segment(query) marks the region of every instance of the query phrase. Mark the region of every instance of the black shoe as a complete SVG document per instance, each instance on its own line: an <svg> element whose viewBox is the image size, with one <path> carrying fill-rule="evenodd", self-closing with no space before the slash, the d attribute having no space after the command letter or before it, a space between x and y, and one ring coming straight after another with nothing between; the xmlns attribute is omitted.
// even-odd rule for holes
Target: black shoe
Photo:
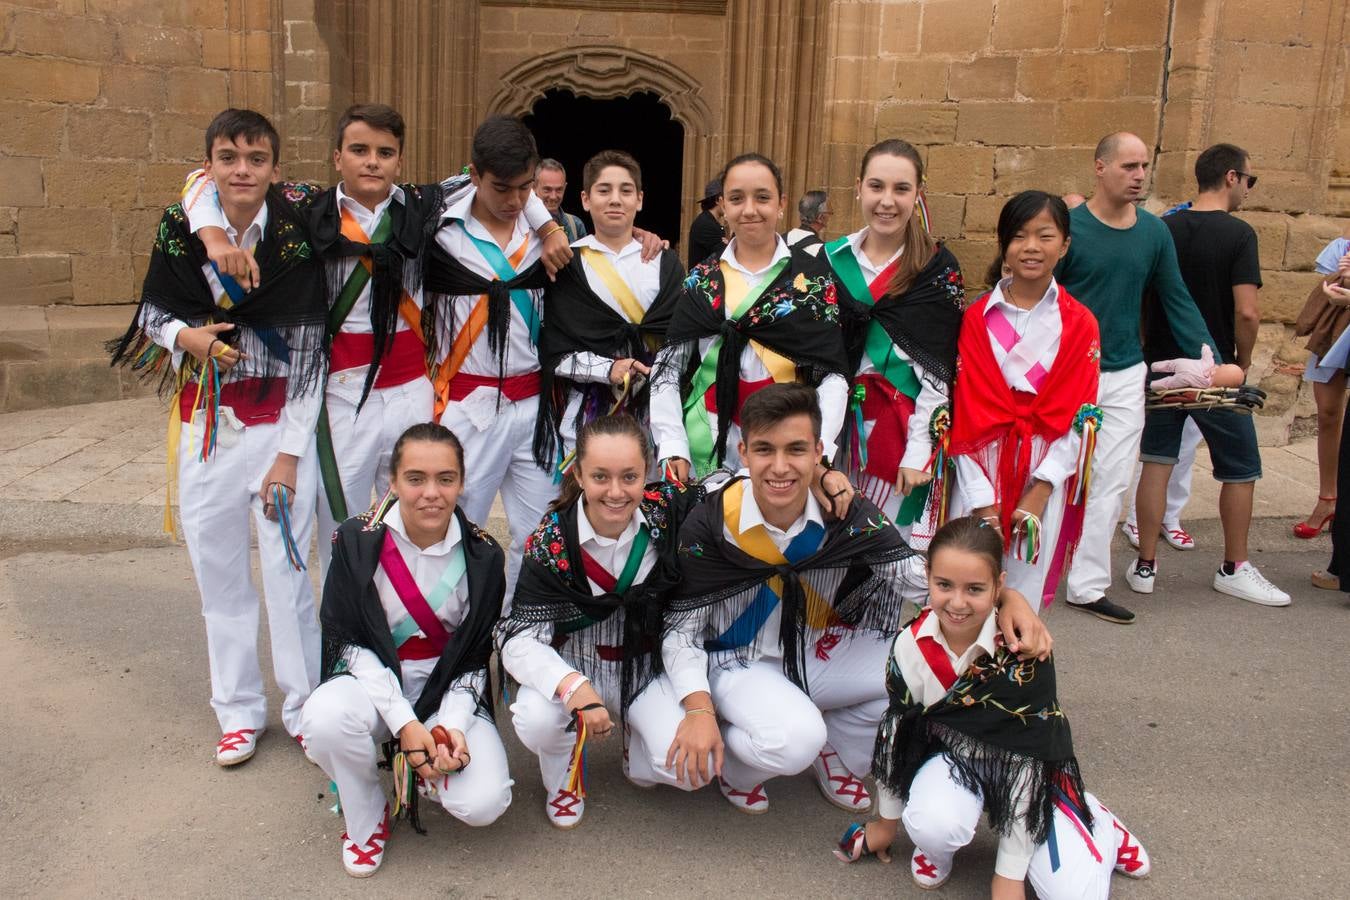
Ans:
<svg viewBox="0 0 1350 900"><path fill-rule="evenodd" d="M1068 602L1070 607L1089 613L1107 621L1118 624L1132 624L1135 618L1135 614L1127 609L1110 601L1105 596L1091 603L1081 603Z"/></svg>

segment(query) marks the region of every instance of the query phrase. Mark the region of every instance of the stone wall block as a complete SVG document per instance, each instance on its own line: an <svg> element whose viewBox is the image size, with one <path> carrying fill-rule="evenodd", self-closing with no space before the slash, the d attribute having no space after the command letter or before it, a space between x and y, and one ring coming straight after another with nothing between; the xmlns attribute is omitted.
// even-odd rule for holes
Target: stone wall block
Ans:
<svg viewBox="0 0 1350 900"><path fill-rule="evenodd" d="M1293 46L1251 43L1241 46L1236 53L1239 73L1235 93L1245 101L1255 103L1266 103L1296 106L1309 103L1316 97L1322 66L1322 52L1319 46Z"/></svg>
<svg viewBox="0 0 1350 900"><path fill-rule="evenodd" d="M0 99L65 103L91 103L98 97L100 70L97 65L50 58L34 58L9 55L0 57Z"/></svg>
<svg viewBox="0 0 1350 900"><path fill-rule="evenodd" d="M223 3L218 0L176 0L172 3L161 0L84 0L88 15L97 18L110 18L136 22L146 25L162 25L195 28L224 27L226 18L226 8L238 3Z"/></svg>
<svg viewBox="0 0 1350 900"><path fill-rule="evenodd" d="M1046 145L1052 143L1055 112L1054 103L1038 101L1015 102L965 101L959 108L956 139L961 142L975 142L991 145Z"/></svg>
<svg viewBox="0 0 1350 900"><path fill-rule="evenodd" d="M75 156L86 159L145 159L149 154L151 130L151 114L98 108L70 110L68 142L69 150Z"/></svg>
<svg viewBox="0 0 1350 900"><path fill-rule="evenodd" d="M26 54L83 59L101 62L111 59L114 53L114 32L103 22L80 16L59 16L21 8L16 10L9 24L9 33L6 40L7 48Z"/></svg>
<svg viewBox="0 0 1350 900"><path fill-rule="evenodd" d="M155 111L162 111L165 106L165 77L162 70L140 66L124 65L106 66L102 72L100 95L108 107L123 109L135 109Z"/></svg>
<svg viewBox="0 0 1350 900"><path fill-rule="evenodd" d="M118 26L118 36L122 57L129 62L150 65L202 65L202 44L200 32L174 27L134 24L125 22Z"/></svg>
<svg viewBox="0 0 1350 900"><path fill-rule="evenodd" d="M50 307L47 311L47 322L49 334L50 356L55 359L84 359L95 358L104 354L104 342L122 335L131 319L131 307L124 305L115 306L73 307Z"/></svg>
<svg viewBox="0 0 1350 900"><path fill-rule="evenodd" d="M959 261L968 292L968 297L972 295L969 289L983 285L984 280L983 276L990 262L998 253L996 241L991 239L967 239L946 240L946 246Z"/></svg>
<svg viewBox="0 0 1350 900"><path fill-rule="evenodd" d="M1159 47L1166 41L1169 18L1169 0L1130 0L1126 3L1112 2L1105 18L1105 45L1111 47Z"/></svg>
<svg viewBox="0 0 1350 900"><path fill-rule="evenodd" d="M1023 96L1038 100L1063 99L1109 99L1124 96L1129 87L1130 55L1122 52L1104 50L1087 53L1054 53L1021 57L1016 87Z"/></svg>
<svg viewBox="0 0 1350 900"><path fill-rule="evenodd" d="M995 162L995 191L1005 196L1029 189L1038 189L1062 194L1072 192L1090 194L1094 180L1093 169L1093 147L1073 149L1063 148L1033 148L1004 147L996 149Z"/></svg>
<svg viewBox="0 0 1350 900"><path fill-rule="evenodd" d="M0 165L0 206L13 207L37 207L45 205L46 199L43 185L41 160L34 158L6 157Z"/></svg>
<svg viewBox="0 0 1350 900"><path fill-rule="evenodd" d="M956 139L958 119L957 105L953 103L893 103L880 106L877 113L877 135L899 135L914 144L936 144L950 142Z"/></svg>
<svg viewBox="0 0 1350 900"><path fill-rule="evenodd" d="M170 162L166 163L142 163L139 168L139 181L135 204L129 202L123 205L145 208L161 209L177 201L188 172L201 164L197 162Z"/></svg>
<svg viewBox="0 0 1350 900"><path fill-rule="evenodd" d="M270 71L272 66L271 34L266 31L235 31L209 30L202 32L202 65L208 68L253 71ZM308 54L287 57L287 77L294 77L298 80L314 80L303 75L305 61L312 61L313 56ZM293 65L297 68L293 76L292 69Z"/></svg>
<svg viewBox="0 0 1350 900"><path fill-rule="evenodd" d="M150 253L158 226L163 214L163 209L120 209L114 211L114 246L117 251L128 254L146 254Z"/></svg>
<svg viewBox="0 0 1350 900"><path fill-rule="evenodd" d="M923 6L920 46L923 54L961 54L979 51L988 45L994 10L993 0L928 0Z"/></svg>
<svg viewBox="0 0 1350 900"><path fill-rule="evenodd" d="M18 411L64 405L74 402L99 402L119 399L121 392L120 377L112 377L105 355L101 358L85 360L47 360L14 364L7 367L7 382L3 410ZM4 341L4 333L0 333L0 341Z"/></svg>
<svg viewBox="0 0 1350 900"><path fill-rule="evenodd" d="M204 134L211 117L180 114L181 115L156 117L153 122L152 134L153 146L152 160L157 162L180 161L201 162L205 157Z"/></svg>
<svg viewBox="0 0 1350 900"><path fill-rule="evenodd" d="M966 198L960 195L935 192L926 192L925 199L928 208L930 223L934 236L941 240L957 239L962 233L964 225L964 215Z"/></svg>
<svg viewBox="0 0 1350 900"><path fill-rule="evenodd" d="M0 331L0 362L7 363L45 359L49 355L50 345L45 308L37 306L21 306L8 308L5 313L5 328Z"/></svg>
<svg viewBox="0 0 1350 900"><path fill-rule="evenodd" d="M228 78L226 73L205 69L171 69L167 78L167 109L176 112L193 112L214 114L229 106Z"/></svg>
<svg viewBox="0 0 1350 900"><path fill-rule="evenodd" d="M139 164L131 161L121 162L90 161L65 158L45 160L43 167L48 204L53 207L77 207L95 205L112 209L120 209L136 205L139 182Z"/></svg>
<svg viewBox="0 0 1350 900"><path fill-rule="evenodd" d="M1151 100L1085 100L1081 101L1065 101L1059 104L1054 134L1054 144L1073 146L1095 145L1104 135L1116 131L1130 131L1140 136L1146 145L1153 146L1157 132L1158 116L1156 102Z"/></svg>
<svg viewBox="0 0 1350 900"><path fill-rule="evenodd" d="M1060 15L1051 14L1051 4L1043 0L1001 0L997 5L992 36L992 45L995 50L1013 50L1046 49L1059 46L1062 20Z"/></svg>
<svg viewBox="0 0 1350 900"><path fill-rule="evenodd" d="M75 257L72 261L72 281L74 292L74 302L78 305L124 304L139 300L139 283L133 283L131 258L125 252L105 255ZM130 317L124 317L123 328Z"/></svg>
<svg viewBox="0 0 1350 900"><path fill-rule="evenodd" d="M948 97L953 100L980 99L1011 99L1017 91L1018 60L1014 57L981 57L969 62L952 62L948 78Z"/></svg>
<svg viewBox="0 0 1350 900"><path fill-rule="evenodd" d="M20 210L17 231L20 253L71 253L76 254L108 252L112 250L114 216L110 210L89 208L29 208Z"/></svg>
<svg viewBox="0 0 1350 900"><path fill-rule="evenodd" d="M948 62L938 59L905 59L892 62L893 78L884 80L879 86L878 96L885 96L903 100L918 100L941 101L948 99Z"/></svg>
<svg viewBox="0 0 1350 900"><path fill-rule="evenodd" d="M884 54L917 54L920 49L920 21L923 4L915 3L892 4L882 5L879 34L880 52Z"/></svg>
<svg viewBox="0 0 1350 900"><path fill-rule="evenodd" d="M1282 268L1300 271L1312 271L1316 258L1328 243L1346 233L1347 225L1346 221L1314 215L1301 215L1288 220L1288 240L1282 262Z"/></svg>
<svg viewBox="0 0 1350 900"><path fill-rule="evenodd" d="M67 256L59 255L0 258L0 307L38 307L50 304L71 302L73 293L71 259ZM6 328L10 325L7 319Z"/></svg>
<svg viewBox="0 0 1350 900"><path fill-rule="evenodd" d="M1263 273L1263 286L1259 294L1262 321L1268 322L1293 323L1303 306L1313 282L1313 277L1303 272L1268 271Z"/></svg>
<svg viewBox="0 0 1350 900"><path fill-rule="evenodd" d="M990 236L996 233L998 217L1008 197L999 195L984 195L982 196L967 196L964 225L965 234L969 237L980 236Z"/></svg>
<svg viewBox="0 0 1350 900"><path fill-rule="evenodd" d="M32 103L0 101L0 121L5 124L0 130L0 153L20 155L47 156L55 155L59 150L64 133L67 111L62 107L52 107Z"/></svg>
<svg viewBox="0 0 1350 900"><path fill-rule="evenodd" d="M1128 55L1129 61L1129 76L1127 94L1130 96L1155 98L1160 97L1164 65L1164 55L1161 49L1131 50ZM1169 97L1171 87L1169 82Z"/></svg>
<svg viewBox="0 0 1350 900"><path fill-rule="evenodd" d="M993 189L993 180L995 152L993 148L975 145L942 144L930 147L926 161L926 180L933 190L953 193L976 194L987 193Z"/></svg>
<svg viewBox="0 0 1350 900"><path fill-rule="evenodd" d="M1064 49L1091 49L1101 47L1107 0L1068 0L1064 16L1064 25L1062 43Z"/></svg>

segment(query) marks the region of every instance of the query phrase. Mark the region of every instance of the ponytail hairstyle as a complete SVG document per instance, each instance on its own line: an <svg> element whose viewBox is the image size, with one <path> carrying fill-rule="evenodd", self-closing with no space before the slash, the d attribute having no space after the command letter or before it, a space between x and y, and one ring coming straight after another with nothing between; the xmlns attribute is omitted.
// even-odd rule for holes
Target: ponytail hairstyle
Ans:
<svg viewBox="0 0 1350 900"><path fill-rule="evenodd" d="M903 256L886 292L887 296L896 297L908 290L919 273L930 262L936 251L936 243L925 227L918 208L918 197L924 183L924 165L918 150L906 141L898 139L886 139L872 146L863 156L858 177L861 183L871 160L880 155L894 156L910 161L916 170L916 201L905 230Z"/></svg>
<svg viewBox="0 0 1350 900"><path fill-rule="evenodd" d="M572 465L564 475L559 495L548 505L547 512L552 513L565 508L575 502L583 493L577 473L586 453L590 440L597 436L629 436L638 443L644 463L649 461L651 453L648 435L639 422L629 412L596 417L585 424L578 432Z"/></svg>
<svg viewBox="0 0 1350 900"><path fill-rule="evenodd" d="M390 479L396 478L405 444L411 441L422 441L447 444L454 449L459 467L461 484L466 476L463 447L460 441L452 431L439 423L426 422L412 425L402 433L394 444L390 461Z"/></svg>
<svg viewBox="0 0 1350 900"><path fill-rule="evenodd" d="M983 557L991 567L992 581L996 584L1003 571L1003 542L998 530L976 516L964 516L947 521L931 539L927 553L929 570L938 552L944 549L953 549Z"/></svg>

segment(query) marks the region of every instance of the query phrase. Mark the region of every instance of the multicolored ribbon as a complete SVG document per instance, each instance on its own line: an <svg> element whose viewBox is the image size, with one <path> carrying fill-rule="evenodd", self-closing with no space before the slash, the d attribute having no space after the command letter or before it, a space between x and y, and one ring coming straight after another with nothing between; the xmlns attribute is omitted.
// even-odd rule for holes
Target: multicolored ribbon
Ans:
<svg viewBox="0 0 1350 900"><path fill-rule="evenodd" d="M292 489L280 482L272 482L270 486L271 502L277 513L277 519L289 563L295 571L304 571L306 568L303 555L294 537L291 522Z"/></svg>

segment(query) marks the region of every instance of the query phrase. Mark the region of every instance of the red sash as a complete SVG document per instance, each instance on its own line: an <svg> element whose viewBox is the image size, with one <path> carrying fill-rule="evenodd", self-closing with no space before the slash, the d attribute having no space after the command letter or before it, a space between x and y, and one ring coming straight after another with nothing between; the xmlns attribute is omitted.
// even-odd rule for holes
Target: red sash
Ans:
<svg viewBox="0 0 1350 900"><path fill-rule="evenodd" d="M915 409L915 402L892 385L880 374L875 372L857 377L854 384L865 384L865 393L861 408L863 420L873 423L868 435L866 473L891 483L895 479L907 444L909 420Z"/></svg>
<svg viewBox="0 0 1350 900"><path fill-rule="evenodd" d="M220 406L229 406L243 425L271 424L278 421L286 400L286 377L269 378L243 378L224 384L220 391ZM184 423L191 422L197 391L195 382L189 382L180 393L179 401L181 418Z"/></svg>
<svg viewBox="0 0 1350 900"><path fill-rule="evenodd" d="M762 380L752 381L740 380L738 386L738 401L737 408L732 417L733 422L739 426L740 422L740 410L749 396L758 391L775 383L774 378L770 377ZM705 407L714 418L718 412L715 394L716 388L715 384L707 389L704 397Z"/></svg>
<svg viewBox="0 0 1350 900"><path fill-rule="evenodd" d="M392 341L387 346L374 382L374 388L395 387L427 375L422 340L410 328L396 332ZM374 354L374 335L367 333L355 333L343 331L337 334L332 343L330 359L330 372L337 372L370 365Z"/></svg>
<svg viewBox="0 0 1350 900"><path fill-rule="evenodd" d="M947 653L934 637L926 635L920 637L917 632L932 612L930 608L924 610L911 626L911 631L915 636L916 644L933 674L942 685L944 690L949 690L956 681L957 677Z"/></svg>
<svg viewBox="0 0 1350 900"><path fill-rule="evenodd" d="M400 650L400 658L426 659L440 656L452 636L429 605L402 557L392 533L386 531L380 554L380 565L410 616L418 625L425 638L414 636L404 642L403 647L407 647L417 641L424 641L424 645L415 645L408 653L423 653L427 655L404 657Z"/></svg>
<svg viewBox="0 0 1350 900"><path fill-rule="evenodd" d="M473 375L461 372L448 384L448 400L453 401L460 401L468 397L476 388L485 386L497 389L510 401L517 402L540 394L540 372L536 371L500 379L494 377Z"/></svg>

